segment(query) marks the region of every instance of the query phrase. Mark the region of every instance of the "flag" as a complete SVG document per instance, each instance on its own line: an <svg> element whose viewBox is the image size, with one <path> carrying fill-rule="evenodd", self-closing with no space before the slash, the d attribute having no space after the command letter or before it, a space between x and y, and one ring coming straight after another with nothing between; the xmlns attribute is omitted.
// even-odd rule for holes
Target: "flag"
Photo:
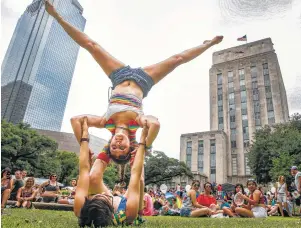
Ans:
<svg viewBox="0 0 301 228"><path fill-rule="evenodd" d="M237 38L237 41L247 41L247 35L242 36L244 37Z"/></svg>
<svg viewBox="0 0 301 228"><path fill-rule="evenodd" d="M45 3L45 0L38 0L34 2L27 7L26 11L32 15L33 15L40 9L41 5Z"/></svg>

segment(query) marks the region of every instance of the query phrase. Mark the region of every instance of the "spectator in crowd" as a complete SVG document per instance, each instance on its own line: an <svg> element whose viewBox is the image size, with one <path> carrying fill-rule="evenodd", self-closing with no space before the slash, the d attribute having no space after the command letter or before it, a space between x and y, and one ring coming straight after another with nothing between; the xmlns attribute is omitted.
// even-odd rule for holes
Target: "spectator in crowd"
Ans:
<svg viewBox="0 0 301 228"><path fill-rule="evenodd" d="M26 178L25 185L18 190L16 198L17 200L16 207L30 208L36 196L37 192L34 187L35 181L33 177Z"/></svg>
<svg viewBox="0 0 301 228"><path fill-rule="evenodd" d="M197 202L196 197L196 193L200 187L200 183L198 180L194 180L192 183L191 188L183 197L183 203L182 207L180 211L180 215L186 217L198 217L211 214L211 210L209 208L202 205Z"/></svg>
<svg viewBox="0 0 301 228"><path fill-rule="evenodd" d="M17 199L17 194L19 189L24 186L24 182L22 178L21 172L22 171L19 170L15 171L15 178L13 180L13 187L11 191L10 198L8 199L16 201Z"/></svg>
<svg viewBox="0 0 301 228"><path fill-rule="evenodd" d="M57 181L57 175L55 174L51 174L48 180L42 184L40 186L40 192L42 192L41 197L42 195L43 201L43 202L48 203L53 202L57 202L58 198L59 188ZM43 187L45 191L43 193L42 191Z"/></svg>
<svg viewBox="0 0 301 228"><path fill-rule="evenodd" d="M235 209L239 206L235 204L234 200L233 200L231 205L230 208L224 207L220 209L222 209L224 214L228 215L230 217L236 217L235 210ZM245 192L242 184L239 183L235 185L234 196L239 192L240 192L244 195L246 195L246 193ZM246 201L245 204L247 203Z"/></svg>
<svg viewBox="0 0 301 228"><path fill-rule="evenodd" d="M24 169L21 173L23 181L24 179L25 181L25 179L27 176L27 171L25 170Z"/></svg>
<svg viewBox="0 0 301 228"><path fill-rule="evenodd" d="M210 182L206 182L204 185L204 193L200 194L197 199L197 201L199 204L209 208L212 204L216 205L217 207L217 203L216 199L212 193L212 184Z"/></svg>
<svg viewBox="0 0 301 228"><path fill-rule="evenodd" d="M298 201L298 203L300 207L299 212L300 215L301 213L301 208L300 204L301 198L301 171L300 173L297 166L293 166L291 167L291 171L292 177L293 175L295 179L294 183L296 190L300 195L296 200L296 205Z"/></svg>
<svg viewBox="0 0 301 228"><path fill-rule="evenodd" d="M264 218L268 216L267 215L264 196L261 191L258 190L256 181L253 179L249 179L247 182L247 186L250 192L250 197L248 197L241 192L236 193L241 197L249 203L247 205L243 203L242 207L236 207L235 210L236 213L241 216L246 217Z"/></svg>
<svg viewBox="0 0 301 228"><path fill-rule="evenodd" d="M76 192L77 181L76 179L72 179L71 182L71 186L67 187L66 188L67 192L68 190L69 195L67 197L63 197L58 200L58 203L61 204L68 204L73 205L74 203L75 192Z"/></svg>
<svg viewBox="0 0 301 228"><path fill-rule="evenodd" d="M287 201L288 192L287 190L287 186L285 181L285 177L283 176L279 176L278 181L276 184L275 189L276 187L275 197L276 195L277 204L278 204L281 216L285 217L284 216L282 205L283 205L287 212L289 212Z"/></svg>
<svg viewBox="0 0 301 228"><path fill-rule="evenodd" d="M147 193L147 189L145 188L144 187L144 192L143 207L143 215L146 216L152 216L153 214L153 206L152 197Z"/></svg>
<svg viewBox="0 0 301 228"><path fill-rule="evenodd" d="M218 199L222 199L222 186L220 183L217 187L217 194L218 192L217 196L218 194Z"/></svg>
<svg viewBox="0 0 301 228"><path fill-rule="evenodd" d="M176 189L176 193L179 197L181 194L181 188L180 184L177 184Z"/></svg>
<svg viewBox="0 0 301 228"><path fill-rule="evenodd" d="M13 181L11 177L11 170L9 168L5 168L1 173L1 215L3 211L4 206L5 208L6 203L9 198L11 191L13 183Z"/></svg>

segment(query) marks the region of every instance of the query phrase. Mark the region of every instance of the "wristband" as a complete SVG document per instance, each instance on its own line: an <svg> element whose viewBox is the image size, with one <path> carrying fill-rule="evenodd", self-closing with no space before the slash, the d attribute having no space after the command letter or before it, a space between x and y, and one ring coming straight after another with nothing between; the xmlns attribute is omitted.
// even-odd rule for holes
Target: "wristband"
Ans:
<svg viewBox="0 0 301 228"><path fill-rule="evenodd" d="M89 142L89 138L81 138L80 142L85 142L83 141Z"/></svg>
<svg viewBox="0 0 301 228"><path fill-rule="evenodd" d="M142 145L146 148L146 143L139 143L137 144Z"/></svg>

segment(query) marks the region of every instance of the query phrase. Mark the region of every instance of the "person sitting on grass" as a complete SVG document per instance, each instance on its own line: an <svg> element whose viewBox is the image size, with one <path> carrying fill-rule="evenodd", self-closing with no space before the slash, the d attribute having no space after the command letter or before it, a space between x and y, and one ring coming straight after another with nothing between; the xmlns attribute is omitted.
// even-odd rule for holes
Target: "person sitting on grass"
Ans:
<svg viewBox="0 0 301 228"><path fill-rule="evenodd" d="M3 208L4 209L8 199L9 199L13 183L13 181L11 177L11 170L9 168L5 168L1 173L1 213L3 212Z"/></svg>
<svg viewBox="0 0 301 228"><path fill-rule="evenodd" d="M139 145L135 157L132 167L128 189L124 196L113 196L109 190L105 185L103 181L103 170L97 170L98 167L96 161L91 168L89 146L88 122L87 117L84 117L82 121L82 133L80 141L79 170L79 177L75 195L74 208L74 213L79 219L79 226L82 227L94 225L94 227L103 227L113 225L133 224L138 224L142 222L142 220L138 215L139 210L143 208L143 189L141 189L141 179L144 183L144 167L145 145L148 134L147 122L144 123ZM99 172L99 178L97 184L89 179L92 172Z"/></svg>
<svg viewBox="0 0 301 228"><path fill-rule="evenodd" d="M25 185L18 190L16 198L17 198L16 207L31 208L33 202L36 196L38 190L35 190L34 185L35 180L34 179L33 177L28 177L25 182Z"/></svg>
<svg viewBox="0 0 301 228"><path fill-rule="evenodd" d="M230 217L236 217L235 210L238 206L239 207L234 201L233 199L231 206L229 207L231 208L223 207L222 209L224 214L228 215ZM242 184L239 183L235 185L234 196L239 192L240 192L244 195L246 195L246 193L245 192ZM245 203L247 203L246 201Z"/></svg>
<svg viewBox="0 0 301 228"><path fill-rule="evenodd" d="M53 202L57 202L57 201L59 194L59 187L57 181L57 175L55 174L51 174L48 180L42 184L40 186L40 193L42 189L42 187L45 191L41 194L43 201L43 202L48 203Z"/></svg>
<svg viewBox="0 0 301 228"><path fill-rule="evenodd" d="M241 192L238 192L237 195L242 198L248 202L248 204L243 204L242 207L236 207L235 210L236 213L241 216L246 217L264 218L267 217L267 213L265 204L265 200L264 196L260 190L258 190L256 181L254 179L250 179L247 181L247 185L249 192L250 190L250 197L248 197Z"/></svg>
<svg viewBox="0 0 301 228"><path fill-rule="evenodd" d="M66 204L73 205L74 203L74 199L76 191L77 181L76 179L72 179L71 182L71 187L66 187L67 192L67 196L65 198L64 196L58 200L58 203L61 204Z"/></svg>
<svg viewBox="0 0 301 228"><path fill-rule="evenodd" d="M185 217L194 217L207 216L212 214L211 210L209 208L198 203L196 199L196 193L198 190L200 186L200 182L198 180L194 180L192 183L191 188L183 197L182 207L180 211L180 216Z"/></svg>
<svg viewBox="0 0 301 228"><path fill-rule="evenodd" d="M12 188L9 200L17 201L15 200L17 200L16 196L17 198L17 193L20 188L24 186L24 180L22 178L21 172L20 170L16 170L15 173L15 178L13 180L13 188Z"/></svg>

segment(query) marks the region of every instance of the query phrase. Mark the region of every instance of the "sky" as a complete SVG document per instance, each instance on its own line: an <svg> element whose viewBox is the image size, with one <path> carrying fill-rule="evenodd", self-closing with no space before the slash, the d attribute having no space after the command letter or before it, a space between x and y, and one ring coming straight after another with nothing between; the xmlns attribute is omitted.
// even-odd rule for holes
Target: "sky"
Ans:
<svg viewBox="0 0 301 228"><path fill-rule="evenodd" d="M199 45L205 40L211 39L216 35L224 35L224 41L208 50L202 55L196 59L179 67L159 83L153 87L148 96L143 102L145 114L153 115L159 118L161 128L158 136L153 145L154 149L163 151L170 157L179 158L180 150L180 134L205 131L210 131L209 76L209 70L212 64L212 52L243 44L236 39L246 34L249 42L269 37L272 39L278 57L283 78L289 99L296 98L296 86L301 84L300 54L301 50L301 0L294 0L256 0L252 1L242 0L163 0L126 0L79 0L84 9L83 16L87 19L85 33L97 42L116 58L133 67L142 67L156 63L184 50ZM106 111L108 98L108 88L112 84L98 65L86 50L80 49L67 103L62 128L63 132L72 132L69 119L74 115L85 114L103 115ZM1 47L0 58L2 62L18 19L32 0L1 0ZM98 129L92 128L89 133L108 140L111 134L104 129ZM291 108L290 112L301 111L301 106L297 107L294 101L295 106ZM139 131L137 137L141 137Z"/></svg>

